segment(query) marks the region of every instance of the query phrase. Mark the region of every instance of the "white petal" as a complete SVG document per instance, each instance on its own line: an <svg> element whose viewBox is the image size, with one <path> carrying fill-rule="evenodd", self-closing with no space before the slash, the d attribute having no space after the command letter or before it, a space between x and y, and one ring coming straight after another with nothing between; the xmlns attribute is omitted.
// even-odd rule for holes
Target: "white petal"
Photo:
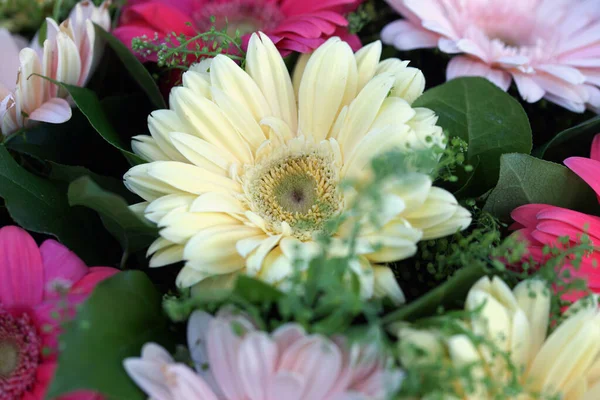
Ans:
<svg viewBox="0 0 600 400"><path fill-rule="evenodd" d="M309 60L301 80L298 99L299 105L299 133L312 138L317 142L327 138L340 110L355 97L357 86L357 67L353 52L347 43L341 41L337 38L332 38L316 50Z"/></svg>
<svg viewBox="0 0 600 400"><path fill-rule="evenodd" d="M394 77L388 74L384 74L376 77L367 83L365 87L351 103L337 139L344 154L349 154L353 152L357 144L366 134L369 128L377 116L384 101L387 97L394 83Z"/></svg>
<svg viewBox="0 0 600 400"><path fill-rule="evenodd" d="M382 48L381 41L376 41L363 47L355 53L358 69L358 91L360 92L371 78L372 79L375 74L381 56Z"/></svg>
<svg viewBox="0 0 600 400"><path fill-rule="evenodd" d="M237 192L241 192L241 186L237 183L227 177L215 174L207 170L188 164L172 161L157 161L149 165L148 172L149 176L188 193L200 194L213 191L222 193Z"/></svg>
<svg viewBox="0 0 600 400"><path fill-rule="evenodd" d="M228 95L241 107L250 111L256 121L260 120L267 116L272 115L269 105L262 92L254 80L233 61L229 57L222 55L217 55L213 60L211 66L210 73L212 84Z"/></svg>
<svg viewBox="0 0 600 400"><path fill-rule="evenodd" d="M182 120L186 121L193 130L190 132L223 150L227 151L234 155L237 159L244 163L250 163L252 160L252 154L248 145L241 137L220 108L214 103L206 98L195 96L193 91L189 89L181 87L177 87L172 90L171 95L171 107Z"/></svg>
<svg viewBox="0 0 600 400"><path fill-rule="evenodd" d="M261 90L270 106L273 116L280 118L294 131L297 129L297 114L295 97L290 76L283 60L279 52L270 39L264 33L252 34L248 46L246 65L246 70L256 83Z"/></svg>
<svg viewBox="0 0 600 400"><path fill-rule="evenodd" d="M210 143L198 137L189 134L178 132L173 132L168 135L172 144L187 160L195 165L202 168L221 175L226 175L232 161L236 158L229 153Z"/></svg>
<svg viewBox="0 0 600 400"><path fill-rule="evenodd" d="M373 266L373 270L375 279L374 295L379 297L388 296L394 303L396 305L404 304L406 301L405 297L392 271L389 267L381 266Z"/></svg>

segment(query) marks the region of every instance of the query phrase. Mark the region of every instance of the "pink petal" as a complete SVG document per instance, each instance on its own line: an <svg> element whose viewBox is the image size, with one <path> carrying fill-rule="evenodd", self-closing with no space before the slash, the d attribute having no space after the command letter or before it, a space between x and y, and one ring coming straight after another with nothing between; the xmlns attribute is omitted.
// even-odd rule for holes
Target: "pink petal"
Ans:
<svg viewBox="0 0 600 400"><path fill-rule="evenodd" d="M203 311L198 310L193 312L188 321L187 330L188 347L190 352L190 356L196 367L197 373L205 370L204 366L208 363L208 359L206 347L207 337L210 325L214 318L209 314Z"/></svg>
<svg viewBox="0 0 600 400"><path fill-rule="evenodd" d="M511 218L520 224L525 227L534 227L537 223L537 214L542 211L546 209L555 208L549 205L543 204L528 204L519 207L512 211Z"/></svg>
<svg viewBox="0 0 600 400"><path fill-rule="evenodd" d="M170 400L174 399L171 392L168 382L163 372L163 369L166 365L162 363L147 361L142 359L128 358L123 361L124 368L132 380L147 394L153 399L162 400Z"/></svg>
<svg viewBox="0 0 600 400"><path fill-rule="evenodd" d="M558 242L558 235L546 233L538 230L531 231L531 236L538 242L544 246L549 246L561 249L563 249L565 246Z"/></svg>
<svg viewBox="0 0 600 400"><path fill-rule="evenodd" d="M546 221L555 221L563 223L574 228L580 234L584 232L591 236L590 239L594 241L596 244L600 244L600 218L575 211L559 208L555 208L540 212L538 215L538 221L537 229L541 230L540 225ZM576 235L571 237L576 240ZM564 232L567 232L566 227ZM561 235L559 232L557 235ZM570 233L564 233L571 235Z"/></svg>
<svg viewBox="0 0 600 400"><path fill-rule="evenodd" d="M491 68L489 65L471 58L463 56L453 57L448 65L446 74L447 80L465 76L477 76L486 78L504 91L508 90L511 82L511 76L507 72Z"/></svg>
<svg viewBox="0 0 600 400"><path fill-rule="evenodd" d="M307 336L306 332L301 325L297 324L288 323L276 329L272 334L273 338L278 345L279 353L282 354L290 347L295 343L301 340Z"/></svg>
<svg viewBox="0 0 600 400"><path fill-rule="evenodd" d="M571 157L564 160L564 164L582 179L596 192L597 196L600 196L600 161L598 161L581 157Z"/></svg>
<svg viewBox="0 0 600 400"><path fill-rule="evenodd" d="M171 389L174 399L179 399L218 400L218 398L207 384L190 368L183 364L168 365L166 372L169 376L169 380L171 382Z"/></svg>
<svg viewBox="0 0 600 400"><path fill-rule="evenodd" d="M33 111L29 116L29 120L58 124L64 123L70 119L72 115L72 111L68 102L61 98L52 98Z"/></svg>
<svg viewBox="0 0 600 400"><path fill-rule="evenodd" d="M268 394L265 400L279 400L283 399L288 400L302 400L302 395L306 381L300 376L291 373L281 372L269 383Z"/></svg>
<svg viewBox="0 0 600 400"><path fill-rule="evenodd" d="M2 53L3 61L0 65L0 85L5 87L6 89L11 90L15 88L16 84L17 76L20 64L19 57L20 48L9 31L5 29L0 29L0 55Z"/></svg>
<svg viewBox="0 0 600 400"><path fill-rule="evenodd" d="M281 11L287 16L295 15L338 7L357 4L357 0L333 0L309 1L283 0L281 3Z"/></svg>
<svg viewBox="0 0 600 400"><path fill-rule="evenodd" d="M547 73L568 83L576 85L583 84L585 81L585 77L578 69L567 66L561 65L545 65L536 67L536 69L543 71Z"/></svg>
<svg viewBox="0 0 600 400"><path fill-rule="evenodd" d="M240 374L237 357L242 338L234 330L232 322L217 317L212 323L207 338L207 346L211 371L215 379L226 398L235 399L244 399L244 392L240 378Z"/></svg>
<svg viewBox="0 0 600 400"><path fill-rule="evenodd" d="M330 391L336 384L338 378L342 370L342 356L338 347L329 340L320 336L314 335L301 340L292 345L281 357L280 361L279 370L289 371L301 375L308 382L303 393L303 399L310 399L319 400L324 399L327 394L332 395Z"/></svg>
<svg viewBox="0 0 600 400"><path fill-rule="evenodd" d="M590 158L597 161L600 161L600 134L598 134L594 137L591 148L591 153Z"/></svg>
<svg viewBox="0 0 600 400"><path fill-rule="evenodd" d="M534 103L540 100L546 94L545 90L532 79L528 76L524 74L517 73L513 73L513 78L521 96L524 100L530 103Z"/></svg>
<svg viewBox="0 0 600 400"><path fill-rule="evenodd" d="M265 332L250 332L244 339L239 349L238 361L239 365L240 377L246 396L252 400L257 400L266 399L268 392L268 386L274 374L276 366L278 354L277 346Z"/></svg>
<svg viewBox="0 0 600 400"><path fill-rule="evenodd" d="M385 26L381 33L381 39L386 44L392 45L400 50L410 50L424 48L431 48L436 47L439 36L424 29L405 20L397 20Z"/></svg>
<svg viewBox="0 0 600 400"><path fill-rule="evenodd" d="M109 278L119 272L119 270L114 268L108 267L90 267L88 273L71 287L70 294L81 294L88 295L92 293L97 284L104 280Z"/></svg>
<svg viewBox="0 0 600 400"><path fill-rule="evenodd" d="M85 276L88 271L87 267L83 261L76 255L63 245L54 240L50 239L45 241L40 247L40 252L42 257L45 273L46 286L45 290L49 295L48 291L52 289L52 282L58 279L68 284L68 288Z"/></svg>
<svg viewBox="0 0 600 400"><path fill-rule="evenodd" d="M44 270L39 249L32 237L24 230L15 226L7 226L0 229L0 304L9 307L33 307L42 301L44 281Z"/></svg>

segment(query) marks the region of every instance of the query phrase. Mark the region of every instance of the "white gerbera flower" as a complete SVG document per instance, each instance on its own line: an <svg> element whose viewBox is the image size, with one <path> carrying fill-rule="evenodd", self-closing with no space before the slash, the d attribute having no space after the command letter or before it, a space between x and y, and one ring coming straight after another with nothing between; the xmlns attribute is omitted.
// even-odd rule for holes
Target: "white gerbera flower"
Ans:
<svg viewBox="0 0 600 400"><path fill-rule="evenodd" d="M186 264L177 279L178 286L189 287L210 277L242 272L277 284L292 272L291 262L299 248L302 255L311 254L318 248L312 236L321 230L325 221L345 210L349 203L339 188L340 180L359 176L368 169L374 156L393 149L423 149L435 144L443 146L443 132L436 124L438 118L428 109L412 109L410 103L422 93L425 84L421 72L396 59L380 62L381 44L377 41L354 54L346 42L334 37L322 45L297 72L297 95L281 56L267 35L256 34L250 39L245 71L227 57L221 55L186 72L183 77L183 86L172 89L169 110L157 110L148 118L151 136L137 136L133 144L134 150L152 162L134 167L125 176L125 184L147 202L135 207L161 228L160 237L150 248L151 266L161 266L184 260ZM388 294L399 302L403 296L389 269L379 264L407 258L415 254L418 240L445 236L469 225L471 218L450 193L434 187L428 175L415 173L398 180L386 189L381 217L383 229L368 228L362 230L358 245L360 258L354 267L359 274L365 296Z"/></svg>

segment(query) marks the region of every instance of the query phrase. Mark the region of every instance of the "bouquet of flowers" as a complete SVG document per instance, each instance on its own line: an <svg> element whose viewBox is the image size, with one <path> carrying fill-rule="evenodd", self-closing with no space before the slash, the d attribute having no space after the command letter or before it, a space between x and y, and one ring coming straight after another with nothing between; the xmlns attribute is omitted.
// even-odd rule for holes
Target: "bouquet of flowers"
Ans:
<svg viewBox="0 0 600 400"><path fill-rule="evenodd" d="M600 395L600 204L600 0L50 0L3 0L0 4L0 294L0 400L503 400L600 400Z"/></svg>

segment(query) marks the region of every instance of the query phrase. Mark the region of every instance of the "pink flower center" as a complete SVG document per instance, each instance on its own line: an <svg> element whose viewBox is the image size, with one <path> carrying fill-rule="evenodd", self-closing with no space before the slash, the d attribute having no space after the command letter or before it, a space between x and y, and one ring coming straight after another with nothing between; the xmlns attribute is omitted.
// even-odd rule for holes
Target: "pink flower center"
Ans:
<svg viewBox="0 0 600 400"><path fill-rule="evenodd" d="M41 341L30 317L25 313L18 317L12 315L0 307L0 400L9 400L20 399L24 393L32 387L35 381L36 373L40 358Z"/></svg>
<svg viewBox="0 0 600 400"><path fill-rule="evenodd" d="M267 0L236 0L222 1L217 0L203 6L194 12L193 18L199 31L208 31L214 25L218 31L227 27L227 33L232 37L238 29L241 35L261 30L265 31L276 27L285 17L279 8L274 2ZM211 22L211 17L215 17L215 23Z"/></svg>

